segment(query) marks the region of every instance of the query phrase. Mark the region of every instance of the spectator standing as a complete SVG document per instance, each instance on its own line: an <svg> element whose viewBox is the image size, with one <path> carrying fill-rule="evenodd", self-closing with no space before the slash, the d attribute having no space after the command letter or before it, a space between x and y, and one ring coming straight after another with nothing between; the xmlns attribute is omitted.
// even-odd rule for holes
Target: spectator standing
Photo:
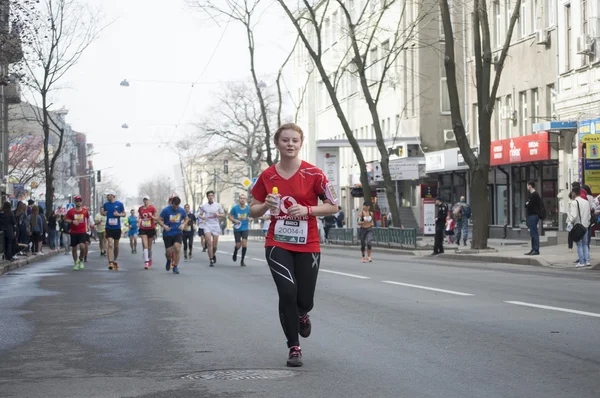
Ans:
<svg viewBox="0 0 600 398"><path fill-rule="evenodd" d="M15 217L12 212L11 206L11 202L5 202L2 207L0 211L0 229L3 233L4 245L4 260L14 261L14 253L13 242L17 225Z"/></svg>
<svg viewBox="0 0 600 398"><path fill-rule="evenodd" d="M323 217L325 240L326 242L330 242L329 233L330 229L335 227L336 223L336 219L334 215L328 215L324 217Z"/></svg>
<svg viewBox="0 0 600 398"><path fill-rule="evenodd" d="M39 212L39 206L33 206L31 214L28 219L31 226L31 238L32 252L36 255L40 252L42 239L43 229L43 219Z"/></svg>
<svg viewBox="0 0 600 398"><path fill-rule="evenodd" d="M336 220L337 228L343 228L345 224L345 214L341 206L338 206L338 212L336 216Z"/></svg>
<svg viewBox="0 0 600 398"><path fill-rule="evenodd" d="M568 197L569 197L569 201L567 207L567 216L568 216L572 213L573 209L573 207L576 207L575 196L573 191L570 191ZM570 254L573 250L573 240L571 235L569 232L568 237L568 247ZM570 227L568 225L566 230L570 231ZM578 264L579 260L577 260Z"/></svg>
<svg viewBox="0 0 600 398"><path fill-rule="evenodd" d="M467 245L469 220L472 214L470 205L466 202L466 198L463 196L461 196L459 201L453 206L452 213L452 217L456 221L455 230L455 240L456 244L460 246L460 242L462 237L464 247Z"/></svg>
<svg viewBox="0 0 600 398"><path fill-rule="evenodd" d="M586 228L590 223L591 215L590 205L586 197L585 199L580 196L581 188L574 188L573 193L575 197L574 204L571 206L567 221L570 229L575 224L580 223ZM583 267L591 265L590 260L590 252L587 243L587 236L589 233L589 228L577 243L576 241L578 256L578 262L576 267Z"/></svg>
<svg viewBox="0 0 600 398"><path fill-rule="evenodd" d="M528 199L525 205L527 217L527 225L529 229L531 238L531 250L524 255L540 255L539 246L539 234L538 227L542 205L542 201L540 196L536 190L536 183L533 181L529 181L527 187L529 194ZM589 211L589 204L588 206L588 213Z"/></svg>
<svg viewBox="0 0 600 398"><path fill-rule="evenodd" d="M17 209L15 214L17 225L17 245L21 248L25 250L29 247L30 236L31 232L27 213L28 209L27 205L23 202L18 202ZM25 255L25 253L22 254Z"/></svg>
<svg viewBox="0 0 600 398"><path fill-rule="evenodd" d="M443 243L444 241L444 232L446 223L446 219L448 214L448 205L444 204L440 197L435 199L435 202L438 207L437 216L435 222L435 237L434 242L433 255L441 254L444 253Z"/></svg>
<svg viewBox="0 0 600 398"><path fill-rule="evenodd" d="M57 216L54 210L52 210L47 220L48 232L48 242L50 250L55 250L57 247Z"/></svg>

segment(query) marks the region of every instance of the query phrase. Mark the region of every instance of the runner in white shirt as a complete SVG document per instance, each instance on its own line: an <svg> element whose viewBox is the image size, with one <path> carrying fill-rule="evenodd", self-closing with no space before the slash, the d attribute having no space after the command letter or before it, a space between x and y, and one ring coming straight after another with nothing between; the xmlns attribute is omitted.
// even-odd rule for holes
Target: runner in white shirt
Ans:
<svg viewBox="0 0 600 398"><path fill-rule="evenodd" d="M219 219L226 216L222 207L219 203L214 202L214 198L215 196L214 191L208 191L206 195L209 202L200 206L199 213L199 220L204 223L204 229L205 237L208 247L208 255L210 262L210 267L213 267L216 260L216 254L218 242L218 238L221 230L220 226Z"/></svg>
<svg viewBox="0 0 600 398"><path fill-rule="evenodd" d="M200 218L200 208L196 214L195 213L198 227L198 234L201 239L201 244L203 248L203 252L207 252L207 243L204 230L205 226L204 220Z"/></svg>

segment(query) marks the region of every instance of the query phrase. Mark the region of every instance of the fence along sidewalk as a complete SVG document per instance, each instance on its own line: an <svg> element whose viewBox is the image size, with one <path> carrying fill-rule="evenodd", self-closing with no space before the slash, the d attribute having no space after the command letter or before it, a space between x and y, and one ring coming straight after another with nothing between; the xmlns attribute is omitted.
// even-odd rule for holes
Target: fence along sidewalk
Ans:
<svg viewBox="0 0 600 398"><path fill-rule="evenodd" d="M372 244L377 246L407 248L417 248L417 236L416 229L390 228L374 228L372 229L373 237ZM359 241L354 229L350 228L332 228L329 232L329 237L332 242L348 245L358 244Z"/></svg>

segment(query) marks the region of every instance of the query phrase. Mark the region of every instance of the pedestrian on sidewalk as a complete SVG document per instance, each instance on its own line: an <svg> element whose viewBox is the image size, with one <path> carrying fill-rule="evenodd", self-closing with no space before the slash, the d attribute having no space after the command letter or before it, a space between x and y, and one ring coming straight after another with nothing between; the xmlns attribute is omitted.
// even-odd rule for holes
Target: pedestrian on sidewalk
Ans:
<svg viewBox="0 0 600 398"><path fill-rule="evenodd" d="M447 237L448 241L448 245L454 243L455 227L456 223L454 219L451 217L447 219L446 224L445 233Z"/></svg>
<svg viewBox="0 0 600 398"><path fill-rule="evenodd" d="M583 267L591 265L590 260L590 252L587 243L587 237L589 233L588 227L590 223L591 215L590 206L588 200L581 197L580 194L580 188L574 188L573 193L576 197L574 206L571 206L571 208L567 221L571 230L570 236L576 228L576 224L581 224L585 230L583 236L572 238L576 242L578 255L578 262L576 267Z"/></svg>
<svg viewBox="0 0 600 398"><path fill-rule="evenodd" d="M12 211L10 202L5 202L0 212L0 229L3 233L4 241L4 260L14 261L14 253L13 240L15 236L17 225L16 219Z"/></svg>
<svg viewBox="0 0 600 398"><path fill-rule="evenodd" d="M539 224L542 202L540 195L536 192L536 184L533 180L527 183L527 188L529 193L528 199L525 205L527 216L527 225L529 229L531 238L531 250L524 255L540 255L539 246L539 237L538 224Z"/></svg>
<svg viewBox="0 0 600 398"><path fill-rule="evenodd" d="M372 263L371 252L372 254L372 248L371 244L373 237L372 232L375 222L373 214L370 210L371 202L364 202L363 209L358 219L359 230L359 234L361 245L362 261L364 264L367 260ZM367 257L365 257L365 247L367 251Z"/></svg>
<svg viewBox="0 0 600 398"><path fill-rule="evenodd" d="M452 216L456 222L455 231L455 240L456 244L460 246L461 237L462 237L464 246L466 246L468 237L468 230L469 220L472 214L470 205L466 202L466 198L464 196L460 196L460 201L455 204L452 209Z"/></svg>
<svg viewBox="0 0 600 398"><path fill-rule="evenodd" d="M40 252L42 239L43 229L43 219L39 212L39 206L33 206L31 215L28 217L28 221L31 227L31 239L32 251L35 256Z"/></svg>
<svg viewBox="0 0 600 398"><path fill-rule="evenodd" d="M567 207L567 215L570 215L573 209L573 207L576 207L575 196L574 191L570 191L568 196L570 200L569 201ZM573 250L573 239L571 234L569 233L568 236L568 247L570 254ZM567 232L568 230L570 233L570 228L568 224L567 228Z"/></svg>
<svg viewBox="0 0 600 398"><path fill-rule="evenodd" d="M436 205L438 208L437 216L435 220L435 238L434 242L433 255L441 254L444 253L443 243L444 241L444 231L446 223L446 219L448 214L448 205L444 204L441 198L437 197L435 200Z"/></svg>

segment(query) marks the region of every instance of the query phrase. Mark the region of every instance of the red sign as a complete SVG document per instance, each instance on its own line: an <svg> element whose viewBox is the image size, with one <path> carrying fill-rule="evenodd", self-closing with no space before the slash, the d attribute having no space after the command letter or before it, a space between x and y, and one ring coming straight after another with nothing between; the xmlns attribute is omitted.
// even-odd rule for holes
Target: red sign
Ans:
<svg viewBox="0 0 600 398"><path fill-rule="evenodd" d="M490 166L529 162L541 161L550 159L550 153L549 134L546 130L540 133L496 141L493 141L490 146Z"/></svg>

